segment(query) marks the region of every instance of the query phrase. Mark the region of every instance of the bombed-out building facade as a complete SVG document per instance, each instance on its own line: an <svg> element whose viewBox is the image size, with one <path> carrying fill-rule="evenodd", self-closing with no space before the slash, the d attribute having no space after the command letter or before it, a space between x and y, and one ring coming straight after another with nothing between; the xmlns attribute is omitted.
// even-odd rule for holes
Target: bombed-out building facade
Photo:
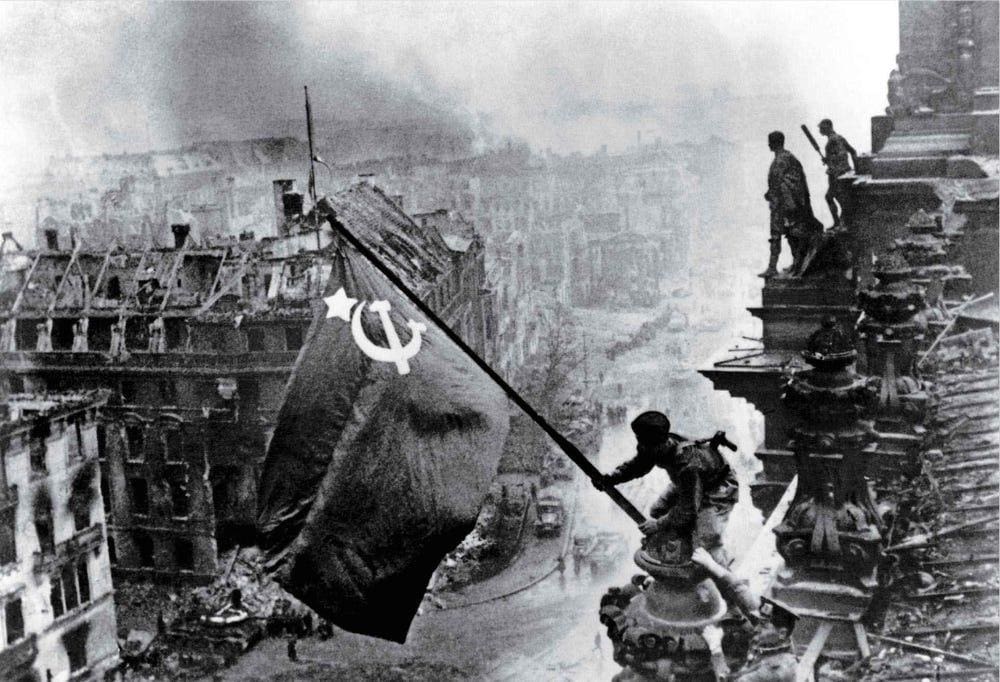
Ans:
<svg viewBox="0 0 1000 682"><path fill-rule="evenodd" d="M0 679L15 681L98 679L117 664L116 620L110 566L114 548L105 524L106 498L102 495L99 468L106 460L98 435L100 412L108 395L102 391L76 391L63 393L18 393L5 396L0 403L3 420L0 424L0 666Z"/></svg>
<svg viewBox="0 0 1000 682"><path fill-rule="evenodd" d="M267 238L195 238L186 224L176 223L140 248L84 231L56 249L22 250L11 238L5 238L0 308L5 389L13 393L105 389L110 393L94 431L101 454L101 484L108 513L108 534L116 576L205 582L216 574L219 551L254 539L258 475L288 377L305 340L332 268L327 252L334 234L326 218L307 208L293 181L274 182L274 228ZM409 283L478 352L491 357L491 330L496 328L490 291L486 285L483 246L473 227L456 216L418 217L416 223L399 209L399 203L368 182L360 182L325 199L340 221L390 262L404 258L419 263L422 280ZM406 252L393 233L410 234L421 247L419 254Z"/></svg>

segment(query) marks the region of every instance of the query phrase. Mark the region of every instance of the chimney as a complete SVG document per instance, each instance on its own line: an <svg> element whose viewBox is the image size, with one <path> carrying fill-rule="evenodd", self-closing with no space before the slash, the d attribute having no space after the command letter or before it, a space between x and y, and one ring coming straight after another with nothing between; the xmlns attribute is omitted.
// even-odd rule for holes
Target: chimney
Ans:
<svg viewBox="0 0 1000 682"><path fill-rule="evenodd" d="M360 173L357 177L357 182L366 184L372 187L375 187L375 173Z"/></svg>
<svg viewBox="0 0 1000 682"><path fill-rule="evenodd" d="M304 215L304 196L301 192L293 191L287 191L282 195L283 209L283 213L286 226L298 216Z"/></svg>
<svg viewBox="0 0 1000 682"><path fill-rule="evenodd" d="M276 224L275 227L275 234L280 237L286 233L285 222L284 193L294 191L295 181L290 179L279 179L272 182Z"/></svg>
<svg viewBox="0 0 1000 682"><path fill-rule="evenodd" d="M190 225L186 224L171 224L171 230L174 236L175 249L181 249L184 245L187 238L190 232Z"/></svg>

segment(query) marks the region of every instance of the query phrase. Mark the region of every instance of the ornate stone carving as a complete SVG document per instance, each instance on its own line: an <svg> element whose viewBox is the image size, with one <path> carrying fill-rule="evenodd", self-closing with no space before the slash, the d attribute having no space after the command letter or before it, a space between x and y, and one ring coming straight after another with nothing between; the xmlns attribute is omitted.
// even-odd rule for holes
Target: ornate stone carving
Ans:
<svg viewBox="0 0 1000 682"><path fill-rule="evenodd" d="M897 376L913 375L916 350L924 338L928 326L923 312L926 306L922 290L910 280L912 269L899 252L891 252L877 260L873 272L877 280L876 285L859 293L858 302L866 316L858 325L859 334L864 342L870 371L883 377L881 403L893 405L898 401Z"/></svg>
<svg viewBox="0 0 1000 682"><path fill-rule="evenodd" d="M881 538L879 517L865 479L868 457L876 436L871 422L862 419L874 405L874 392L870 380L855 373L853 367L856 357L850 338L830 317L810 339L802 356L813 368L793 375L786 387L783 402L795 418L790 446L795 455L799 481L796 495L784 520L775 530L778 550L786 561L786 567L852 578L866 588L874 587L874 570Z"/></svg>
<svg viewBox="0 0 1000 682"><path fill-rule="evenodd" d="M749 650L750 634L741 616L730 614L726 603L713 580L699 567L690 561L692 549L690 540L667 531L647 536L635 556L635 563L649 574L635 576L628 585L610 588L601 601L600 620L606 627L613 644L614 660L626 669L615 679L628 680L712 679L713 671L741 666Z"/></svg>

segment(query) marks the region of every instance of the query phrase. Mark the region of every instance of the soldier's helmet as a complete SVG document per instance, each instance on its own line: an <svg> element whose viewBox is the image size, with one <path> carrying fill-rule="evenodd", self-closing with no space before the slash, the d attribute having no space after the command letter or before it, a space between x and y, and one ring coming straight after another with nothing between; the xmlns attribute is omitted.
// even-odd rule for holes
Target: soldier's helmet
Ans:
<svg viewBox="0 0 1000 682"><path fill-rule="evenodd" d="M670 434L671 424L666 415L657 411L647 411L636 417L631 423L631 427L638 440L642 441L661 442L667 440Z"/></svg>

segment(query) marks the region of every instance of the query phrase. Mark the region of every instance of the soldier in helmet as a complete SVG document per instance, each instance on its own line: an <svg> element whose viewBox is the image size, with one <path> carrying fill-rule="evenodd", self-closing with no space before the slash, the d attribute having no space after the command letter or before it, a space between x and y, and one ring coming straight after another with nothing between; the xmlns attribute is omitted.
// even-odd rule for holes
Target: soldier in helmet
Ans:
<svg viewBox="0 0 1000 682"><path fill-rule="evenodd" d="M706 549L719 564L728 567L730 560L722 544L722 537L729 515L738 499L738 483L730 467L716 446L726 438L720 431L708 444L688 441L670 432L671 425L667 416L654 410L639 415L630 425L638 440L637 455L600 480L601 487L612 486L645 476L655 466L665 469L671 478L671 484L650 508L650 519L639 527L646 534L668 530L691 535L693 544Z"/></svg>

